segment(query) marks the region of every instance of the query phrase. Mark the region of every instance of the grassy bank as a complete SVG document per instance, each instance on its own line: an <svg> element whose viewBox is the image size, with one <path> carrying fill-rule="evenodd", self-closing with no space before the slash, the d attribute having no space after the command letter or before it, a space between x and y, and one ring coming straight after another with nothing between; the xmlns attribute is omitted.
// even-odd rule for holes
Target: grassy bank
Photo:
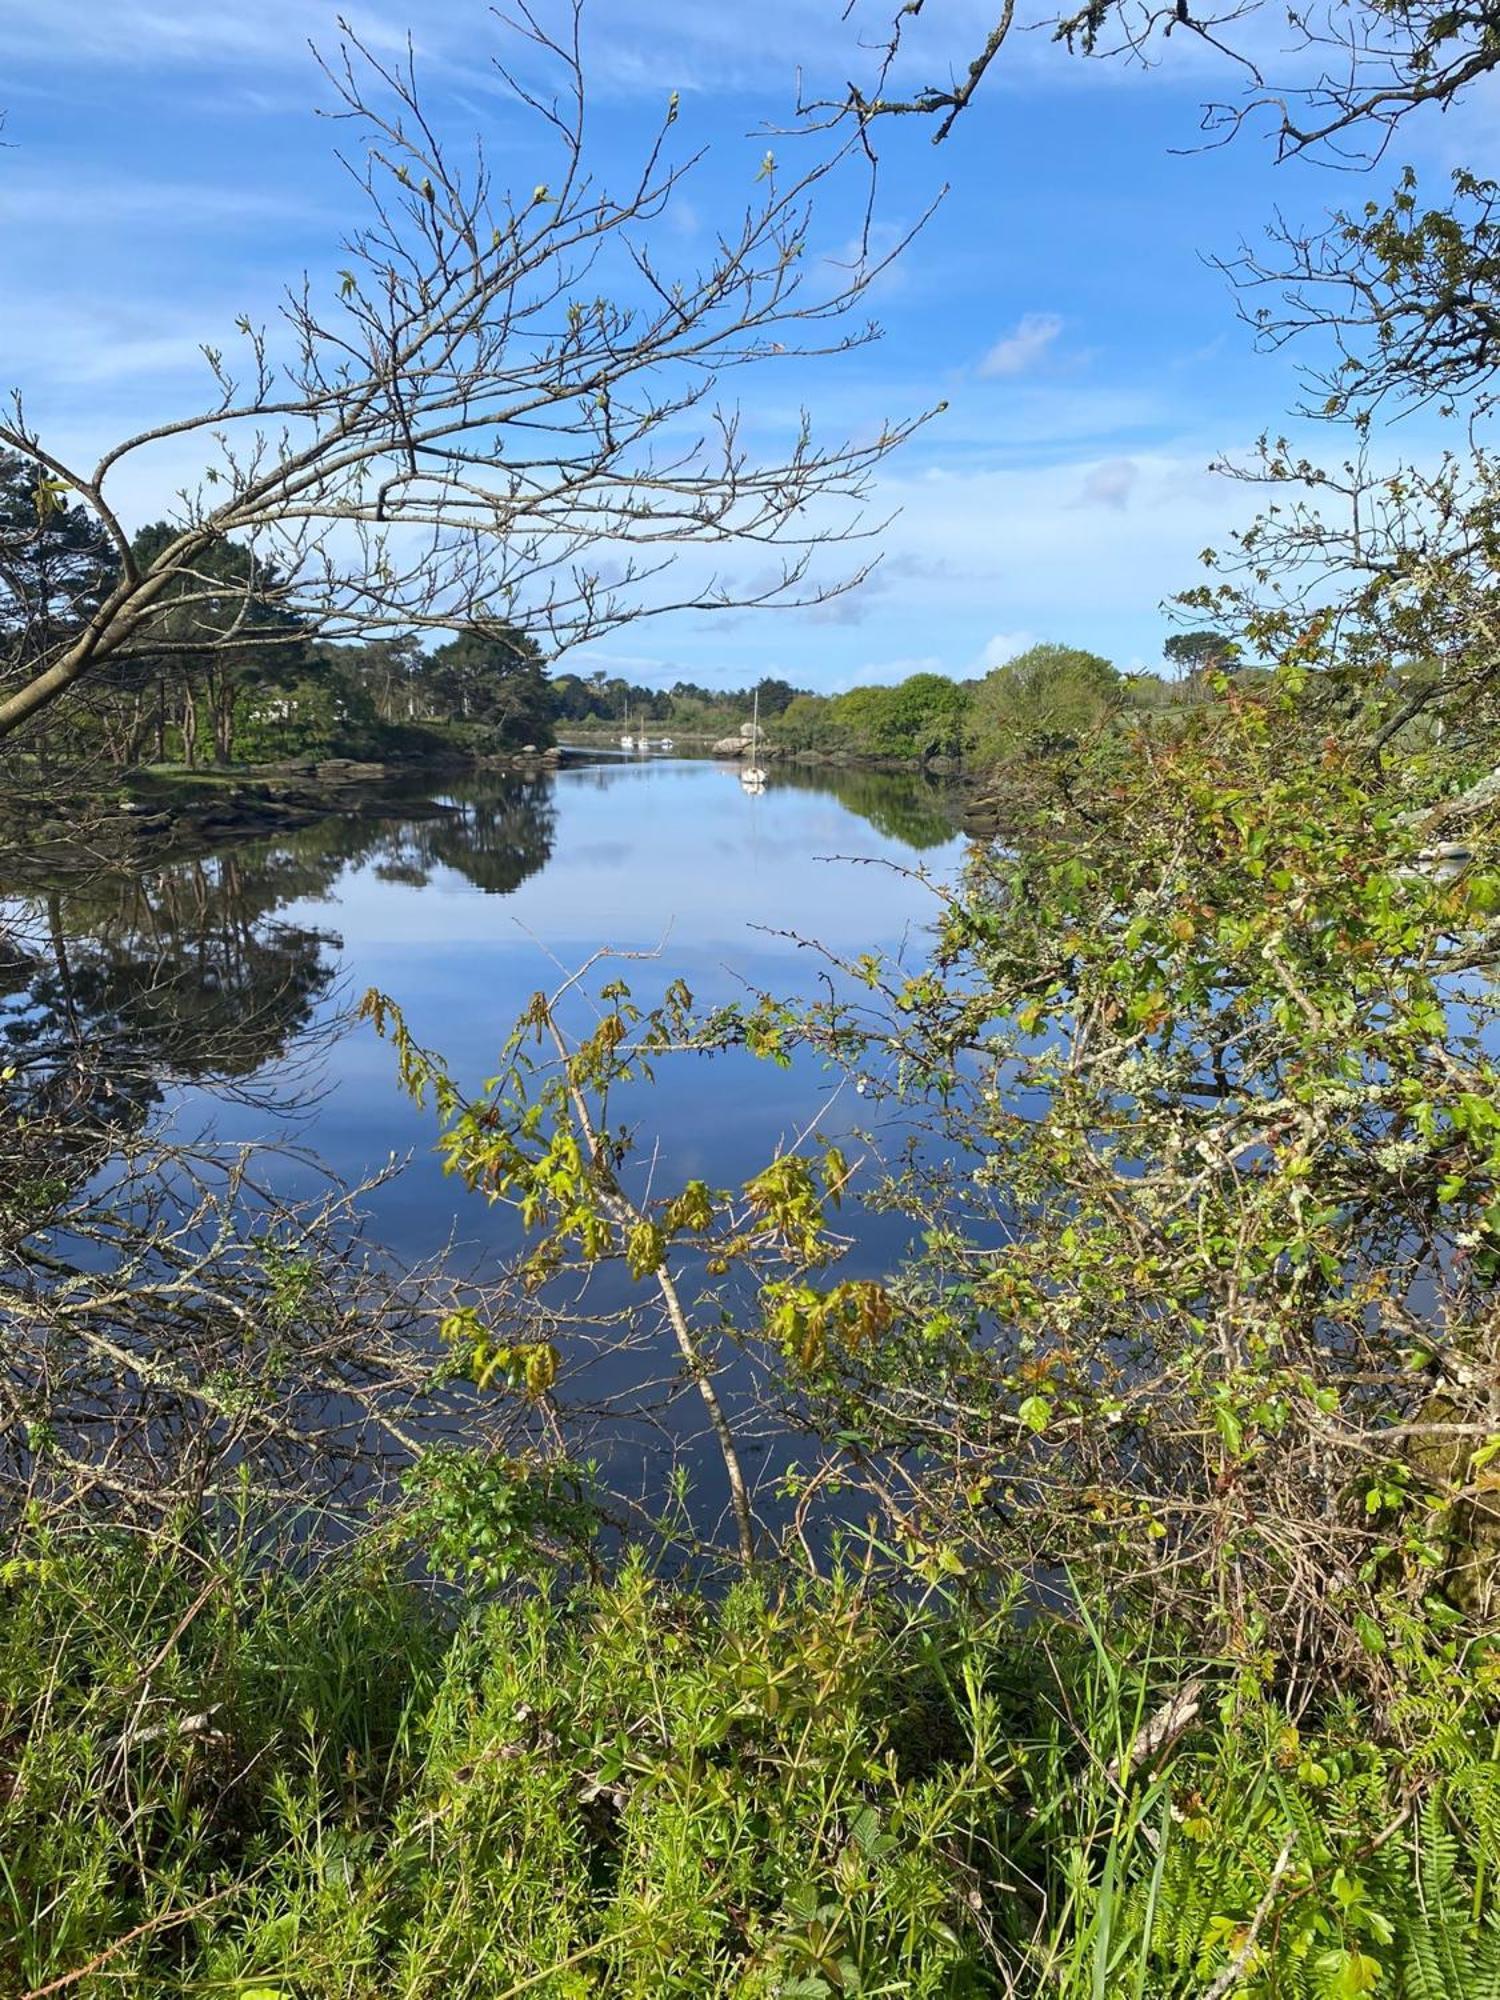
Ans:
<svg viewBox="0 0 1500 2000"><path fill-rule="evenodd" d="M611 1584L520 1599L444 1604L409 1578L398 1550L363 1551L307 1582L229 1549L157 1550L104 1534L30 1543L3 1568L0 1986L9 1995L443 1996L968 1995L1476 1994L1497 1990L1500 1946L1492 1909L1500 1803L1492 1685L1475 1662L1415 1661L1401 1740L1373 1741L1352 1701L1294 1720L1263 1690L1126 1635L1106 1646L1083 1611L1021 1625L1005 1606L902 1608L868 1584L743 1583L717 1603L666 1586L629 1561Z"/></svg>

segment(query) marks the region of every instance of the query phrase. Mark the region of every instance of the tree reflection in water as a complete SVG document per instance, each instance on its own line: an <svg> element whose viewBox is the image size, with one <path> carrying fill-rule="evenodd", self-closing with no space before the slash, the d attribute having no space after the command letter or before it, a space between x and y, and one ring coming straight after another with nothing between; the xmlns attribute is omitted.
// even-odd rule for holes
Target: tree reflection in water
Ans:
<svg viewBox="0 0 1500 2000"><path fill-rule="evenodd" d="M327 1176L308 1197L317 1162L179 1144L171 1114L181 1091L220 1093L284 1114L322 1071L311 1058L342 1019L333 1001L343 944L318 907L345 893L349 877L419 889L450 877L503 897L551 860L558 821L552 778L484 775L287 831L200 851L77 865L41 879L33 866L0 911L0 1271L0 1513L24 1495L92 1493L108 1511L157 1512L226 1493L241 1468L285 1497L373 1494L414 1448L446 1435L494 1441L544 1421L546 1450L592 1448L653 1507L662 1497L653 1471L695 1452L655 1330L607 1281L566 1313L573 1368L567 1390L541 1412L434 1382L436 1302L487 1290L438 1265L412 1273L360 1233L360 1201ZM830 816L791 794L829 796L913 859L947 846L955 833L956 793L917 774L774 765L767 799L747 802L710 767L675 765L656 773L610 766L569 773L563 787L581 821L612 835L608 857L576 847L561 884L570 922L601 923L640 914L687 891L711 940L758 920L766 896L808 897ZM486 1321L521 1339L548 1337L546 1300L490 1287ZM774 834L760 881L736 859L769 819ZM779 1415L760 1438L769 1453L788 1433ZM654 788L644 811L630 794L639 781ZM440 936L444 921L426 912L418 929ZM442 1232L407 1239L436 1252Z"/></svg>
<svg viewBox="0 0 1500 2000"><path fill-rule="evenodd" d="M440 1436L463 1396L432 1389L431 1314L445 1284L441 1272L407 1273L361 1235L358 1197L329 1180L312 1200L282 1199L253 1151L199 1151L164 1140L151 1114L184 1085L251 1096L272 1069L281 1109L297 1089L297 1058L316 1043L341 944L333 930L280 914L326 896L344 872L365 864L418 886L446 867L490 893L510 890L547 862L554 832L550 785L540 780L481 785L445 801L395 801L376 818L343 816L218 851L83 868L28 885L0 910L0 1509L87 1496L113 1514L154 1516L207 1500L246 1470L263 1493L368 1499L410 1454L409 1412L420 1404L423 1437ZM515 1416L471 1406L461 1413L465 1437L510 1435Z"/></svg>
<svg viewBox="0 0 1500 2000"><path fill-rule="evenodd" d="M246 842L217 853L61 876L12 901L0 926L0 1064L12 1070L6 1113L53 1124L62 1116L113 1131L134 1129L169 1089L185 1084L247 1087L311 1031L319 1002L333 981L339 939L331 929L281 919L278 911L325 897L344 873L372 861L381 877L421 887L444 867L489 893L507 893L546 864L556 819L548 779L461 788L445 801L394 803L381 818L333 817L272 839Z"/></svg>
<svg viewBox="0 0 1500 2000"><path fill-rule="evenodd" d="M881 834L919 853L934 851L952 841L959 828L956 788L917 771L895 772L840 765L801 766L781 761L770 766L770 786L833 795L846 810L867 822Z"/></svg>

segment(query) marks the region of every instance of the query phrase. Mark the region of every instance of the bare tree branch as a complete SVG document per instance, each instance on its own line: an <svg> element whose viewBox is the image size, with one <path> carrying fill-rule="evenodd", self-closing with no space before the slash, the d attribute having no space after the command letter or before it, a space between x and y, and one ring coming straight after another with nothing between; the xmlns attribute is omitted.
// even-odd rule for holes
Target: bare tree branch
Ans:
<svg viewBox="0 0 1500 2000"><path fill-rule="evenodd" d="M0 696L0 737L13 732L105 666L153 649L162 608L208 580L220 601L226 585L205 559L231 539L253 559L244 594L335 639L428 629L518 627L556 651L662 611L819 602L861 580L869 562L831 574L819 555L877 531L867 512L870 473L921 420L876 422L857 438L818 439L805 409L782 446L763 452L727 389L735 370L848 353L878 334L855 315L865 292L897 251L840 268L815 253L812 200L863 171L860 139L852 134L787 176L767 154L752 198L697 264L672 273L661 265L652 230L703 156L675 153L676 99L647 138L637 173L618 194L594 178L587 135L580 0L576 0L556 35L525 9L502 25L519 53L557 78L555 94L519 81L517 68L495 61L511 106L529 116L544 176L530 192L495 189L481 142L462 158L438 135L423 106L410 49L398 63L378 54L345 22L337 51L319 60L351 139L342 156L368 218L346 238L335 298L309 277L287 295L272 328L240 319L238 357L204 349L218 394L205 409L148 428L106 450L91 469L63 461L39 434L18 391L0 428L0 443L35 467L40 507L74 494L105 529L121 565L109 595ZM112 496L119 474L164 445L202 447L203 482L181 494L176 536L147 563L137 562ZM747 581L721 566L725 553L748 546L770 552L770 569ZM218 619L205 645L234 643Z"/></svg>

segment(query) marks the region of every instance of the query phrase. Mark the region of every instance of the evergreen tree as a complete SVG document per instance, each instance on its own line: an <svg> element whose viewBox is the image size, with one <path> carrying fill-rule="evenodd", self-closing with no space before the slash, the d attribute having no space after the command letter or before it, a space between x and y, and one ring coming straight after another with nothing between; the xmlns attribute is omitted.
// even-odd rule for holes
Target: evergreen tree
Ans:
<svg viewBox="0 0 1500 2000"><path fill-rule="evenodd" d="M103 528L50 483L39 483L35 468L14 454L0 452L0 676L31 675L94 614L114 584L119 564Z"/></svg>

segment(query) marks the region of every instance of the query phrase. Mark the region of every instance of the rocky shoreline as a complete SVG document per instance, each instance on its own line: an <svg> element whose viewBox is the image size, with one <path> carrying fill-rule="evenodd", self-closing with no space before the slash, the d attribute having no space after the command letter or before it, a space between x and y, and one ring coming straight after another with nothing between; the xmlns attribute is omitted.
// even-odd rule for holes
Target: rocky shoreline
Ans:
<svg viewBox="0 0 1500 2000"><path fill-rule="evenodd" d="M180 770L143 769L121 775L110 790L88 791L75 776L71 787L12 786L0 807L0 841L12 880L32 866L47 872L127 859L137 866L155 850L181 857L236 841L271 837L330 817L437 817L451 809L425 793L446 779L482 771L538 776L566 762L566 752L528 748L513 754L445 757L387 762L334 758L230 769Z"/></svg>
<svg viewBox="0 0 1500 2000"><path fill-rule="evenodd" d="M596 753L594 745L579 744L484 755L463 754L391 762L334 758L230 769L170 770L149 767L116 777L110 789L91 789L80 776L59 788L36 781L10 790L0 805L0 845L11 881L22 880L33 870L48 875L126 862L137 868L157 853L178 858L240 841L271 838L333 816L356 818L438 817L454 809L432 795L445 780L481 773L539 778L570 763L588 762ZM953 759L874 759L843 752L785 751L762 738L757 757L770 766L859 770L930 777L961 784L968 793L959 816L964 832L981 839L1004 834L1004 802ZM745 734L686 751L688 755L741 759L751 747Z"/></svg>

